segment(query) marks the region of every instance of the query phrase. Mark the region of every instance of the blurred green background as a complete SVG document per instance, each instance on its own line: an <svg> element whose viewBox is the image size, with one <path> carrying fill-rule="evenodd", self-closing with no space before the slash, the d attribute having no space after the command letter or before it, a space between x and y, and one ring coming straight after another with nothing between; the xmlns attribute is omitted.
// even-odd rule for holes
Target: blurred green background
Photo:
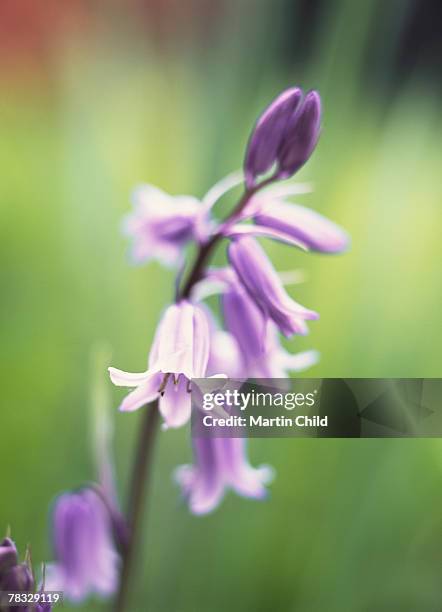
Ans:
<svg viewBox="0 0 442 612"><path fill-rule="evenodd" d="M122 497L126 490L134 440L141 414L122 415L115 412L122 392L110 387L105 372L94 382L94 353L103 342L111 344L113 364L133 372L143 367L156 322L172 291L173 274L156 266L130 268L120 220L129 209L131 190L142 181L152 183L171 193L203 195L213 182L240 166L248 134L258 113L280 90L293 84L320 89L324 108L323 133L316 153L298 177L315 182L315 191L298 199L342 224L352 236L352 251L338 257L303 254L286 247L265 243L279 270L304 269L308 281L290 289L300 302L322 314L308 337L288 343L293 350L316 347L323 357L310 376L383 377L441 377L441 166L440 43L435 35L440 3L406 1L172 0L85 2L3 0L0 6L0 202L2 407L0 416L2 483L0 498L0 532L9 523L20 548L31 542L35 562L52 559L48 520L49 504L57 493L95 477L91 437L91 399L94 384L104 385L115 417L117 468ZM158 444L150 518L129 612L439 612L442 608L442 443L438 440L251 440L249 449L254 463L271 463L278 471L268 502L258 503L228 495L218 512L203 518L191 517L170 477L174 467L191 459L187 430L163 433ZM101 611L107 605L89 602L80 609Z"/></svg>

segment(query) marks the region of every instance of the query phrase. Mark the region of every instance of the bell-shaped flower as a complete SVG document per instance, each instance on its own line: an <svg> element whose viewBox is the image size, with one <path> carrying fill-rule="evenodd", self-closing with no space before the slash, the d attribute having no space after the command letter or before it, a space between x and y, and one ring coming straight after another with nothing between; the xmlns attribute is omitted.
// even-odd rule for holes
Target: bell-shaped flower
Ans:
<svg viewBox="0 0 442 612"><path fill-rule="evenodd" d="M288 376L290 371L299 372L311 367L318 359L317 351L308 351L292 355L281 346L276 326L272 321L268 321L240 283L232 281L221 297L223 314L226 326L236 340L239 347L242 361L239 378L284 378Z"/></svg>
<svg viewBox="0 0 442 612"><path fill-rule="evenodd" d="M110 367L109 371L112 382L118 386L135 387L135 390L125 397L120 407L121 411L132 411L159 398L159 408L167 427L179 427L188 421L191 411L191 403L189 381L193 378L203 378L206 374L210 343L207 317L203 309L186 300L182 301L167 308L157 329L149 357L148 369L141 373L130 373Z"/></svg>
<svg viewBox="0 0 442 612"><path fill-rule="evenodd" d="M267 322L266 317L261 309L257 306L241 283L235 274L226 290L221 296L221 301L223 316L226 327L236 340L240 349L242 364L242 371L241 376L249 376L252 364L263 355L264 349L264 341Z"/></svg>
<svg viewBox="0 0 442 612"><path fill-rule="evenodd" d="M194 464L179 466L175 472L175 478L179 485L192 513L199 515L213 511L220 503L227 489L231 489L241 496L257 499L262 499L266 497L267 493L266 485L272 480L273 472L269 466L263 465L257 468L251 467L246 454L246 440L242 438L216 437L193 437Z"/></svg>
<svg viewBox="0 0 442 612"><path fill-rule="evenodd" d="M53 540L56 558L55 563L48 565L46 571L45 590L58 590L64 592L65 597L77 603L93 593L107 598L114 593L118 584L118 576L120 559L114 545L112 531L112 520L108 509L101 497L93 489L84 489L77 492L63 494L56 501L53 514Z"/></svg>
<svg viewBox="0 0 442 612"><path fill-rule="evenodd" d="M230 263L250 296L266 317L273 320L282 333L287 336L294 334L306 334L308 330L305 320L316 320L319 316L316 312L307 309L296 302L288 295L283 286L281 281L264 251L252 237L243 237L238 239L234 239L229 246L228 253Z"/></svg>
<svg viewBox="0 0 442 612"><path fill-rule="evenodd" d="M178 264L181 258L185 245L196 236L196 223L201 224L199 213L201 209L201 203L195 198L191 196L172 196L151 185L143 185L136 190L133 197L133 212L126 217L124 224L124 232L133 239L132 252L132 258L137 263L142 263L154 259L159 260L163 265L172 266Z"/></svg>

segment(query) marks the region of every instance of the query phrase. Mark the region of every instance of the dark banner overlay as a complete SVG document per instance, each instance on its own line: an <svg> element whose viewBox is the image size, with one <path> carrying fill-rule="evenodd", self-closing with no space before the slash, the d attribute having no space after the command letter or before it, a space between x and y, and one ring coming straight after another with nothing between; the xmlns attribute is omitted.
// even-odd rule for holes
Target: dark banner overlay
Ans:
<svg viewBox="0 0 442 612"><path fill-rule="evenodd" d="M206 378L192 380L192 435L198 437L301 437L348 438L442 437L442 379L346 379L341 378L313 379L268 379L243 381L221 378Z"/></svg>

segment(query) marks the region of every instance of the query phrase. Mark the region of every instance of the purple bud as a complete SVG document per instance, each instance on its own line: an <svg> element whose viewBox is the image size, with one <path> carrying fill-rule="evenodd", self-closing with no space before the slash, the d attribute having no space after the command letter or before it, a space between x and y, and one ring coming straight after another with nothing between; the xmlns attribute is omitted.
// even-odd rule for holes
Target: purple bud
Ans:
<svg viewBox="0 0 442 612"><path fill-rule="evenodd" d="M320 133L321 103L319 94L315 91L311 91L306 96L302 104L292 117L279 151L278 156L279 171L277 177L281 179L290 177L306 163L314 149L317 143Z"/></svg>
<svg viewBox="0 0 442 612"><path fill-rule="evenodd" d="M18 561L17 550L13 541L7 536L0 544L0 581L1 581L3 574L9 570L12 566L16 565Z"/></svg>
<svg viewBox="0 0 442 612"><path fill-rule="evenodd" d="M5 591L24 591L26 592L33 591L34 587L34 582L32 574L30 570L26 564L19 564L14 566L6 573L2 576L0 584L0 590Z"/></svg>
<svg viewBox="0 0 442 612"><path fill-rule="evenodd" d="M296 111L302 97L302 90L298 88L290 88L283 92L271 103L258 120L250 138L245 158L244 167L247 187L251 188L255 183L257 176L266 173L277 160L277 155L284 138L290 119Z"/></svg>

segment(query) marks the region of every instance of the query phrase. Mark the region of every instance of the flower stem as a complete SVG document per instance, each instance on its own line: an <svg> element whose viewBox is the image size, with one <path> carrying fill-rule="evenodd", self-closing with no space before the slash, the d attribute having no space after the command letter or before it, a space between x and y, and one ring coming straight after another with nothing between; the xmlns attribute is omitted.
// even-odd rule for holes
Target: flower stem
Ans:
<svg viewBox="0 0 442 612"><path fill-rule="evenodd" d="M259 184L244 191L242 196L233 211L221 225L217 232L206 243L201 246L191 270L182 290L179 294L179 299L184 299L188 298L194 285L202 278L206 264L211 256L214 249L217 244L224 236L223 231L227 225L233 224L239 217L250 200L259 190L273 182L276 176L272 175Z"/></svg>
<svg viewBox="0 0 442 612"><path fill-rule="evenodd" d="M156 401L144 409L132 475L127 513L127 519L129 530L129 536L127 544L122 553L122 563L119 586L114 608L115 612L127 612L129 608L127 604L130 593L130 582L137 546L140 540L141 519L143 518L147 490L151 481L153 451L159 420L158 402Z"/></svg>

